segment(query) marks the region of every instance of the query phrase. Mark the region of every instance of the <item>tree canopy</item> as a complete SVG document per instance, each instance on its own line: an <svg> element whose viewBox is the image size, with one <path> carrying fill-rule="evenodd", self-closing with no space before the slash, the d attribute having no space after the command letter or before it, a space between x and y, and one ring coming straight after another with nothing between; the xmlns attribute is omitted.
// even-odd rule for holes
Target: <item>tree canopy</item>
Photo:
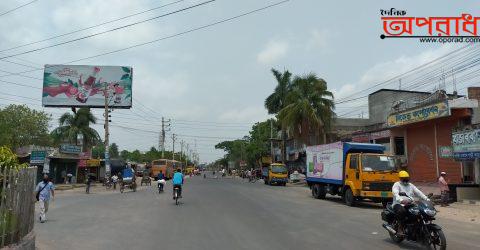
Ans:
<svg viewBox="0 0 480 250"><path fill-rule="evenodd" d="M0 145L4 145L12 149L15 149L22 146L33 145L49 146L53 143L48 132L49 121L51 120L51 116L44 112L31 109L25 105L14 105L12 104L0 110Z"/></svg>

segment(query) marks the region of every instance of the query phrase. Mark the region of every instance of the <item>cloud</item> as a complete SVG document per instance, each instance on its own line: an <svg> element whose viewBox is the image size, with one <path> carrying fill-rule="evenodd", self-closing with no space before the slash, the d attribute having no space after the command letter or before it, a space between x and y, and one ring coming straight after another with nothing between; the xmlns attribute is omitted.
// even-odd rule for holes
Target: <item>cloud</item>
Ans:
<svg viewBox="0 0 480 250"><path fill-rule="evenodd" d="M330 32L327 30L319 30L315 29L310 32L310 36L308 39L307 44L306 46L308 50L316 49L320 49L322 50L326 48L328 44L328 40L330 36Z"/></svg>
<svg viewBox="0 0 480 250"><path fill-rule="evenodd" d="M388 80L410 70L433 60L454 50L455 48L453 45L447 44L438 48L427 50L419 54L411 55L410 56L404 55L392 60L378 63L366 70L360 77L357 83L350 83L342 85L339 89L334 89L335 99L337 100L344 97L347 97L357 92ZM398 80L379 85L379 86L368 91L363 92L360 94L354 96L368 95L367 94L381 88L398 88ZM402 83L407 87L409 79L407 75L405 78L402 78ZM410 86L410 88L415 88L415 86Z"/></svg>
<svg viewBox="0 0 480 250"><path fill-rule="evenodd" d="M264 107L251 106L246 108L238 109L233 109L228 111L221 114L220 115L218 120L222 122L242 122L261 121L266 119L267 117L267 113Z"/></svg>
<svg viewBox="0 0 480 250"><path fill-rule="evenodd" d="M289 46L288 42L284 41L270 41L265 48L265 49L260 52L257 56L257 61L262 64L270 64L285 56L287 53Z"/></svg>

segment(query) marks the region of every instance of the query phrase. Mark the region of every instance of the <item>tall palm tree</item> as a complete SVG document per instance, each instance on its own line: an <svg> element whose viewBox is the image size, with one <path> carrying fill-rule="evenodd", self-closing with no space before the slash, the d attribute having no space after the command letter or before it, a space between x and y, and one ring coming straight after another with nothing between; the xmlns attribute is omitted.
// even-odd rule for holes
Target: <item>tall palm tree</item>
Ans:
<svg viewBox="0 0 480 250"><path fill-rule="evenodd" d="M63 142L68 142L77 145L77 138L79 134L83 134L83 146L87 149L101 141L101 139L97 131L89 126L96 123L96 118L91 112L89 108L80 108L74 114L70 113L64 113L59 119L60 126L53 130L51 134L54 139L56 143Z"/></svg>
<svg viewBox="0 0 480 250"><path fill-rule="evenodd" d="M287 97L291 87L291 78L292 74L287 70L282 73L277 70L272 68L272 72L277 82L277 86L275 87L274 91L271 95L266 98L265 102L265 106L269 114L278 114L286 105L287 101ZM282 162L285 163L286 159L286 138L287 140L286 127L282 127Z"/></svg>
<svg viewBox="0 0 480 250"><path fill-rule="evenodd" d="M282 123L282 127L287 127L292 131L294 135L305 143L310 144L309 137L312 132L317 136L321 129L323 136L323 143L326 143L326 134L330 129L332 119L334 115L334 104L332 92L328 91L326 81L318 77L313 72L302 77L296 76L292 82L291 91L289 91L287 98L287 105L278 113L278 117Z"/></svg>

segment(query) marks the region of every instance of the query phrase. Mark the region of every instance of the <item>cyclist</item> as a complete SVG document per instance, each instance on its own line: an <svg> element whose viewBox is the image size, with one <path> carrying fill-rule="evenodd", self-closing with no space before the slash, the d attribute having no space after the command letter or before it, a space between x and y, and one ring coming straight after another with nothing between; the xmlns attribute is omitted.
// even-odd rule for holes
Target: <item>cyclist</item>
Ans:
<svg viewBox="0 0 480 250"><path fill-rule="evenodd" d="M180 168L178 168L176 172L173 176L172 182L173 186L173 192L177 186L178 188L178 194L179 198L182 198L182 186L184 182L184 177L182 173ZM173 199L175 199L175 197L173 194ZM173 193L174 195L174 192Z"/></svg>

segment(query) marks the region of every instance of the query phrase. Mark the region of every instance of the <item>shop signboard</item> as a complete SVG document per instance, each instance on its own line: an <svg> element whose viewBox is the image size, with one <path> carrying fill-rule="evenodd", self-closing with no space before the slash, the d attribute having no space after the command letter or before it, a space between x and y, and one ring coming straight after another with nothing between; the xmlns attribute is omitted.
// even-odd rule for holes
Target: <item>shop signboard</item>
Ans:
<svg viewBox="0 0 480 250"><path fill-rule="evenodd" d="M385 138L389 138L391 134L390 131L391 130L382 130L384 131L379 131L368 133L356 134L352 136L352 141L355 142L364 143L368 143L372 140L376 140Z"/></svg>
<svg viewBox="0 0 480 250"><path fill-rule="evenodd" d="M453 154L455 159L471 159L480 158L480 129L475 129L473 130L468 130L453 132L452 135Z"/></svg>
<svg viewBox="0 0 480 250"><path fill-rule="evenodd" d="M42 164L42 166L45 162L47 152L45 151L32 151L30 157L30 163L33 164Z"/></svg>
<svg viewBox="0 0 480 250"><path fill-rule="evenodd" d="M105 105L105 91L109 98L109 106L117 108L131 108L132 104L132 77L133 71L131 67L119 66L101 66L79 65L46 65L44 71L42 105L48 107L84 107L103 108Z"/></svg>
<svg viewBox="0 0 480 250"><path fill-rule="evenodd" d="M452 158L453 156L453 147L451 146L439 146L439 157L442 158Z"/></svg>
<svg viewBox="0 0 480 250"><path fill-rule="evenodd" d="M434 119L442 117L449 116L450 114L450 110L448 105L448 101L441 102L425 106L402 112L394 114L389 115L387 118L387 124L391 127L404 125Z"/></svg>
<svg viewBox="0 0 480 250"><path fill-rule="evenodd" d="M87 160L85 159L79 159L77 165L78 167L82 167L82 168L87 166Z"/></svg>
<svg viewBox="0 0 480 250"><path fill-rule="evenodd" d="M58 150L62 153L71 154L80 154L81 152L82 151L80 146L73 145L67 144L61 144L60 146L60 150Z"/></svg>
<svg viewBox="0 0 480 250"><path fill-rule="evenodd" d="M90 159L86 160L86 166L89 167L96 167L100 166L100 160L98 159Z"/></svg>

